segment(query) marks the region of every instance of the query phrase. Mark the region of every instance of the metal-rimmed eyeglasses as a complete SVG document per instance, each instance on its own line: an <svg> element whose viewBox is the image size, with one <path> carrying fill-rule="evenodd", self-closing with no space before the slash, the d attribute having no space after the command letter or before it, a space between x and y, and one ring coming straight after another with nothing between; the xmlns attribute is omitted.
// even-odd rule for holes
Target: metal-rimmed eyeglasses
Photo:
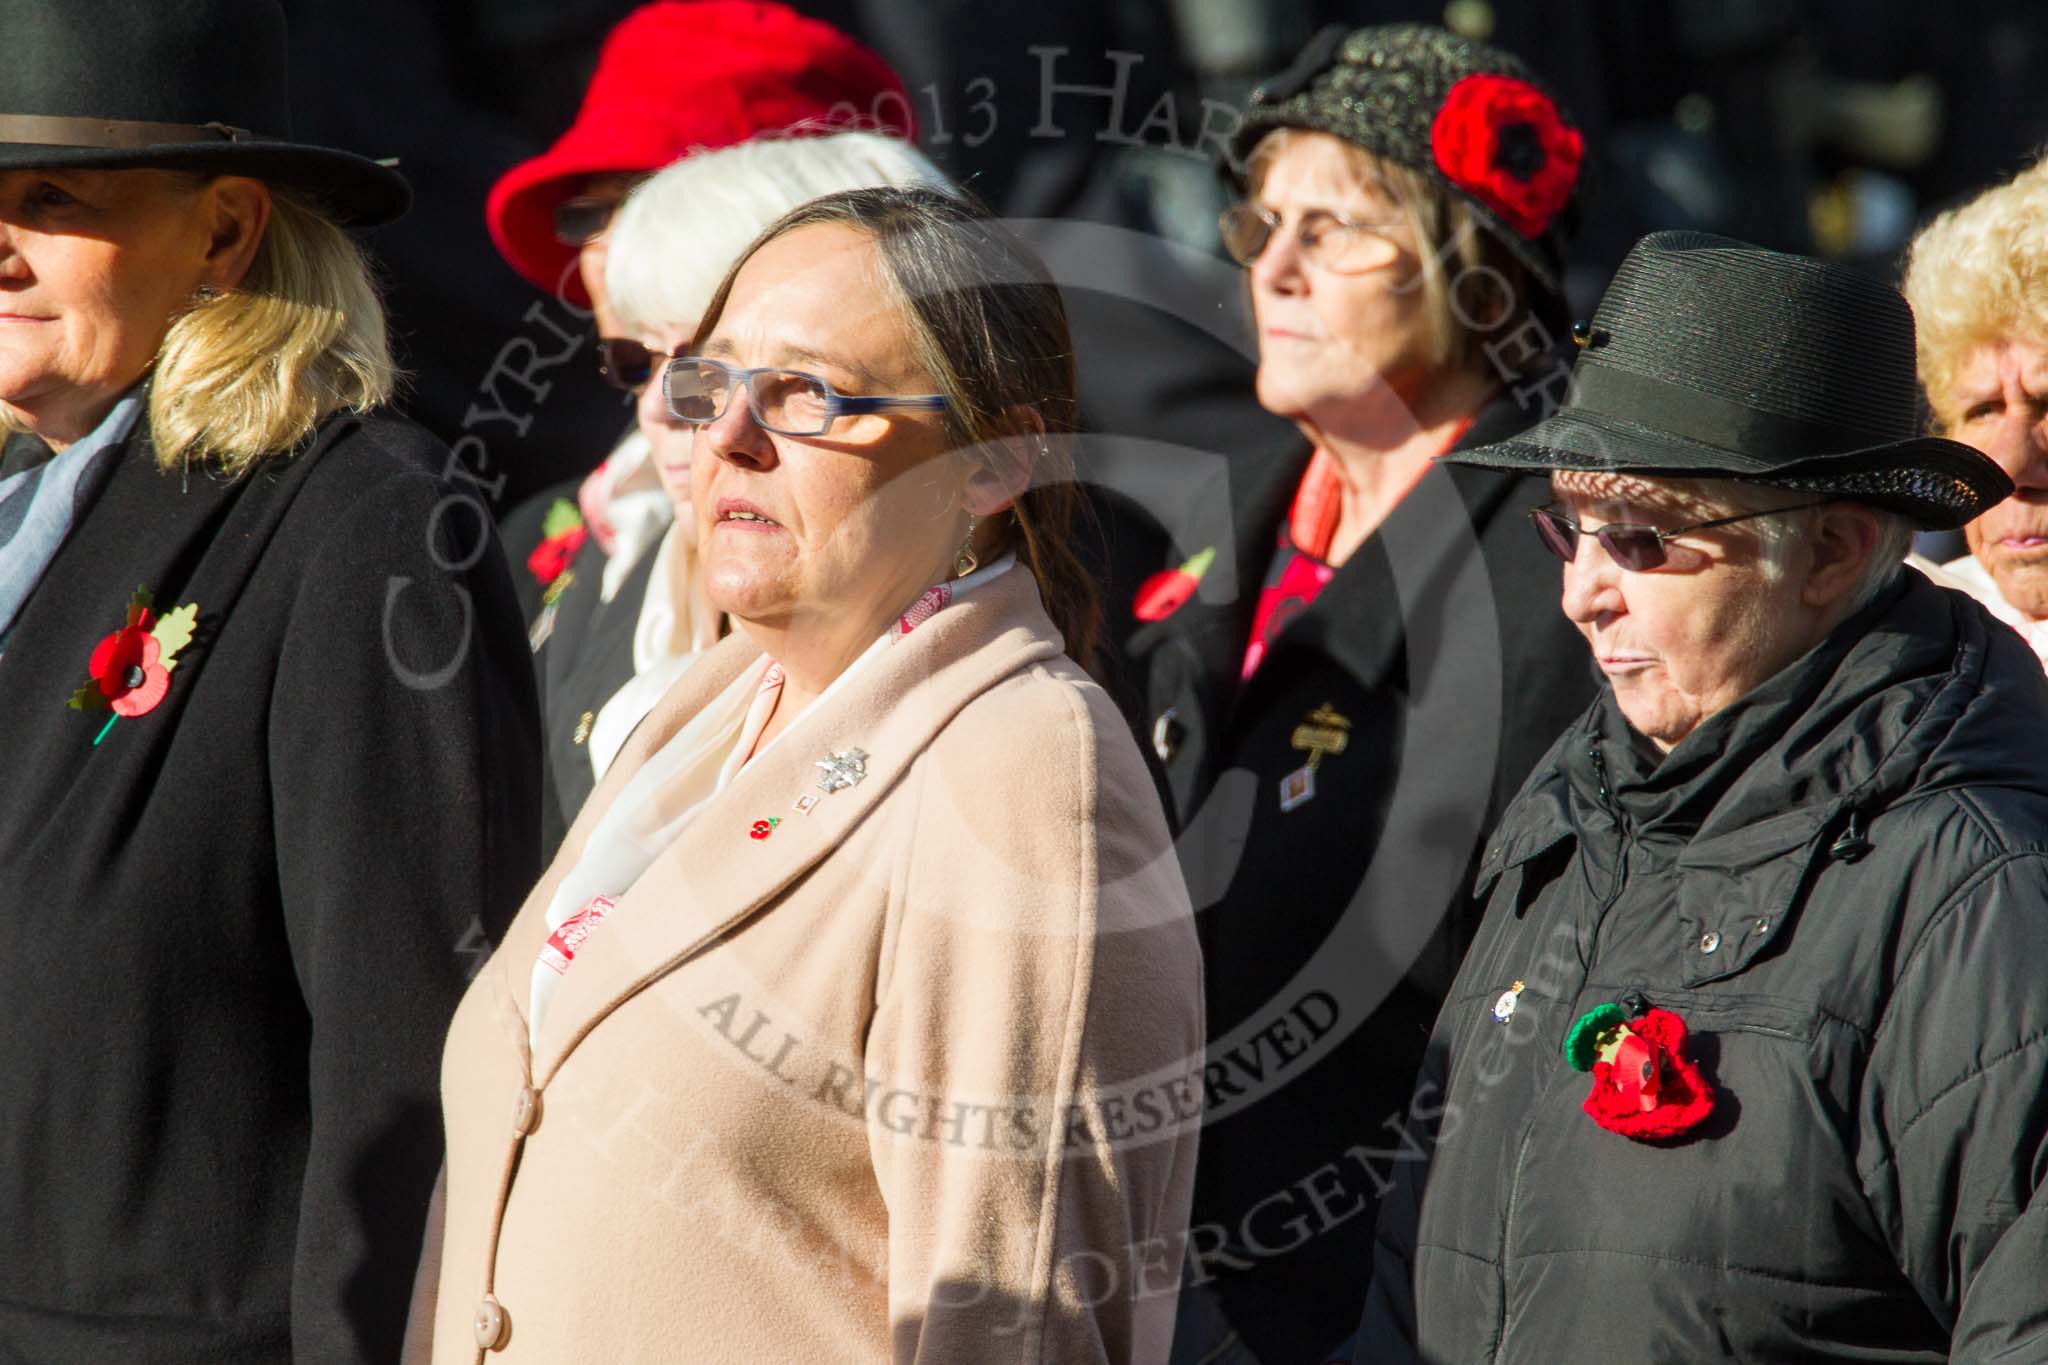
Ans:
<svg viewBox="0 0 2048 1365"><path fill-rule="evenodd" d="M1551 504L1532 508L1527 513L1541 541L1548 550L1569 565L1576 559L1578 536L1592 535L1616 566L1636 573L1660 568L1668 559L1666 543L1683 535L1761 517L1826 505L1821 500L1704 521L1669 530L1631 523L1609 523L1589 532L1576 524Z"/></svg>
<svg viewBox="0 0 2048 1365"><path fill-rule="evenodd" d="M678 420L697 425L708 424L725 414L734 388L745 386L751 419L766 432L794 436L822 435L838 417L894 410L942 411L950 405L943 394L854 396L839 393L824 378L799 370L770 368L740 369L706 357L682 356L670 359L661 374L667 411Z"/></svg>
<svg viewBox="0 0 2048 1365"><path fill-rule="evenodd" d="M1355 222L1323 209L1307 211L1293 227L1295 242L1304 262L1319 269L1338 274L1360 273L1384 267L1398 259L1400 246L1387 235L1393 225ZM1263 207L1246 200L1228 206L1217 220L1222 241L1231 258L1247 269L1256 263L1275 233L1283 228L1282 218Z"/></svg>

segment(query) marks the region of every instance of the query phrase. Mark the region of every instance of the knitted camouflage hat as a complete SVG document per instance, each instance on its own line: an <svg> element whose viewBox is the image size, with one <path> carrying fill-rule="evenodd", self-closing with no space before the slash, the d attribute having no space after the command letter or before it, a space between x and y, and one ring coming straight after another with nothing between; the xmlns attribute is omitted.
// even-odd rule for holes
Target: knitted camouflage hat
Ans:
<svg viewBox="0 0 2048 1365"><path fill-rule="evenodd" d="M1428 25L1399 24L1346 31L1333 25L1317 35L1289 68L1259 86L1230 145L1232 168L1241 168L1260 139L1277 128L1299 128L1329 133L1390 161L1420 172L1470 204L1479 223L1494 235L1553 293L1560 294L1565 247L1578 222L1585 139L1556 100L1520 60L1498 49Z"/></svg>

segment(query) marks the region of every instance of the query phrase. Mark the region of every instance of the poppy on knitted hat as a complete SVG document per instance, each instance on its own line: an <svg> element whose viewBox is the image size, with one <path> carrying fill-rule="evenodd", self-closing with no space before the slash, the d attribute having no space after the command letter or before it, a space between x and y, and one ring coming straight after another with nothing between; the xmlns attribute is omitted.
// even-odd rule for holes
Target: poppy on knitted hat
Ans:
<svg viewBox="0 0 2048 1365"><path fill-rule="evenodd" d="M1264 135L1284 127L1331 134L1388 161L1421 173L1469 203L1480 225L1503 243L1546 289L1560 296L1565 249L1579 221L1586 159L1584 136L1554 97L1519 59L1497 48L1427 25L1401 24L1356 29L1326 28L1305 48L1292 65L1254 90L1249 108L1229 147L1233 165L1241 168Z"/></svg>
<svg viewBox="0 0 2048 1365"><path fill-rule="evenodd" d="M731 146L763 134L867 130L913 137L914 119L902 79L879 56L835 27L768 0L656 0L633 11L608 36L576 120L546 153L509 169L492 188L485 212L492 239L508 263L534 284L581 306L589 301L573 265L578 251L555 238L553 212L588 176L650 173L694 153Z"/></svg>

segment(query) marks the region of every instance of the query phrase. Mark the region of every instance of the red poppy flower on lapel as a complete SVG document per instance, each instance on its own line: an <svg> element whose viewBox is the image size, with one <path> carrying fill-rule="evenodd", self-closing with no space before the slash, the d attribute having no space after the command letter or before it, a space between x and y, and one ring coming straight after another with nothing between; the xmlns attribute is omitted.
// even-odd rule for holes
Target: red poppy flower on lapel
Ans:
<svg viewBox="0 0 2048 1365"><path fill-rule="evenodd" d="M1573 1069L1592 1072L1593 1086L1581 1107L1601 1127L1634 1140L1651 1141L1679 1136L1700 1124L1714 1110L1715 1092L1683 1050L1688 1031L1680 1017L1668 1010L1650 1009L1637 1019L1624 1021L1620 1008L1605 1004L1579 1018L1567 1036L1564 1052Z"/></svg>
<svg viewBox="0 0 2048 1365"><path fill-rule="evenodd" d="M1143 582L1134 596L1133 613L1137 620L1150 622L1164 619L1190 600L1215 557L1215 547L1207 547L1180 566L1153 574Z"/></svg>
<svg viewBox="0 0 2048 1365"><path fill-rule="evenodd" d="M549 508L543 523L543 538L528 557L527 566L540 585L545 587L554 583L569 566L587 539L588 529L575 505L559 497Z"/></svg>
<svg viewBox="0 0 2048 1365"><path fill-rule="evenodd" d="M1533 85L1511 77L1474 73L1452 86L1431 125L1432 152L1439 170L1454 184L1488 207L1525 238L1539 238L1568 201L1578 178L1585 151L1580 132L1563 122L1555 102Z"/></svg>
<svg viewBox="0 0 2048 1365"><path fill-rule="evenodd" d="M152 611L153 599L147 588L138 588L129 605L125 625L100 641L87 662L90 681L71 696L66 705L81 711L113 710L115 716L138 717L154 709L167 695L171 672L176 666L179 653L191 640L196 621L197 603L184 605L158 618Z"/></svg>

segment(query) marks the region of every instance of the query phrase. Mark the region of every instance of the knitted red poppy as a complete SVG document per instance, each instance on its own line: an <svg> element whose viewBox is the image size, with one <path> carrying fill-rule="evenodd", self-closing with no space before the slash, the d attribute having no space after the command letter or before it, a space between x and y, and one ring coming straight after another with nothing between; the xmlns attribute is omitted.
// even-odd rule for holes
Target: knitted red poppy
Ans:
<svg viewBox="0 0 2048 1365"><path fill-rule="evenodd" d="M1431 125L1431 143L1437 167L1449 180L1489 208L1524 238L1539 238L1568 201L1579 174L1584 154L1583 135L1563 122L1554 101L1533 85L1511 77L1476 73L1453 84Z"/></svg>
<svg viewBox="0 0 2048 1365"><path fill-rule="evenodd" d="M1592 1062L1593 1087L1581 1106L1604 1129L1637 1140L1655 1140L1675 1137L1697 1126L1713 1111L1715 1094L1694 1063L1682 1055L1687 1029L1676 1013L1654 1008L1627 1024L1613 1059Z"/></svg>

